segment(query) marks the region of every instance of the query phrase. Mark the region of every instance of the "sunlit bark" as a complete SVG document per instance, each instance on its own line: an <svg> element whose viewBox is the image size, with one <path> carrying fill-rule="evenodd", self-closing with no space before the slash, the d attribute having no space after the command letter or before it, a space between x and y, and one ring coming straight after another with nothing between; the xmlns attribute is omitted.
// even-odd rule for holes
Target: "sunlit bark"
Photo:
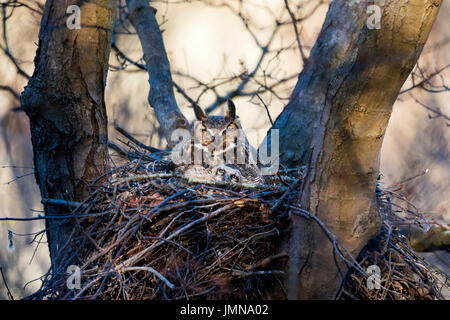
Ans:
<svg viewBox="0 0 450 320"><path fill-rule="evenodd" d="M89 195L88 184L107 170L107 121L104 94L112 32L114 25L116 10L116 0L96 0L72 1L47 0L41 24L38 49L36 54L34 73L21 97L21 103L30 120L36 180L40 188L42 198L49 198L76 201L83 201ZM76 250L67 241L74 226L70 221L47 219L46 224L51 259L54 272L65 272L59 268L67 262L58 260L59 250ZM47 216L55 216L66 215L70 212L69 208L52 206L47 204L44 209ZM74 17L66 11L70 5L78 5L81 10L81 28L76 28Z"/></svg>
<svg viewBox="0 0 450 320"><path fill-rule="evenodd" d="M355 257L369 239L379 232L379 219L375 197L375 188L379 167L380 150L393 105L402 86L418 59L437 15L441 1L408 0L386 1L380 24L380 29L368 29L367 22L371 14L367 7L373 5L367 1L334 0L330 5L326 20L293 92L289 103L273 125L280 130L280 148L283 162L291 166L309 164L310 169L304 184L304 191L299 200L303 207L319 217L332 232L340 238ZM333 252L333 246L320 228L315 222L294 216L292 232L287 245L290 256L288 284L290 298L334 298L343 280L335 261L340 261ZM339 264L340 271L344 276L347 269L342 260Z"/></svg>

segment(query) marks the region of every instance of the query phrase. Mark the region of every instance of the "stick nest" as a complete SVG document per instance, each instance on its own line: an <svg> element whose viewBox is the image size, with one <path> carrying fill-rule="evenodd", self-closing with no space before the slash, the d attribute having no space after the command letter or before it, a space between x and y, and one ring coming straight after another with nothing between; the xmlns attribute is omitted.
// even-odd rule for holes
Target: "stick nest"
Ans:
<svg viewBox="0 0 450 320"><path fill-rule="evenodd" d="M72 212L76 226L71 237L70 250L62 248L61 253L65 263L63 272L49 272L43 278L41 289L27 298L34 299L250 299L270 298L273 291L284 293L283 279L288 258L285 253L280 252L279 245L288 232L290 214L299 211L307 219L307 213L298 208L296 200L301 188L302 170L283 170L273 185L258 185L222 184L190 180L174 174L172 163L160 155L150 153L134 145L127 155L134 159L104 175L84 202L75 204ZM338 297L340 299L442 299L440 292L445 275L422 259L408 246L405 239L397 232L396 225L401 220L389 206L383 205L389 192L381 191L379 197L383 225L381 234L370 242L355 261L347 257L343 247L335 242L340 257L347 261L350 268ZM367 288L368 274L363 272L373 263L381 268L381 288L371 290ZM81 277L80 288L68 289L66 269L70 265L79 266ZM419 221L415 215L412 220Z"/></svg>

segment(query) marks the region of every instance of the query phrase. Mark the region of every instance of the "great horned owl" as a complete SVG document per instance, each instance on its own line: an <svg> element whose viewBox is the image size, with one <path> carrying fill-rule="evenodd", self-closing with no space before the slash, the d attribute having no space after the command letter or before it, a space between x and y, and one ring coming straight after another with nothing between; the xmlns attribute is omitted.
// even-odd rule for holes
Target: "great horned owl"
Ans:
<svg viewBox="0 0 450 320"><path fill-rule="evenodd" d="M249 143L243 131L236 113L236 107L232 101L228 99L228 109L225 116L207 116L199 106L194 105L194 109L197 120L191 124L190 141L185 141L181 148L185 154L189 155L184 163L177 167L176 171L190 178L205 180L241 182L242 183L262 183L263 181L255 161L256 155L255 151ZM180 148L176 149L179 153Z"/></svg>

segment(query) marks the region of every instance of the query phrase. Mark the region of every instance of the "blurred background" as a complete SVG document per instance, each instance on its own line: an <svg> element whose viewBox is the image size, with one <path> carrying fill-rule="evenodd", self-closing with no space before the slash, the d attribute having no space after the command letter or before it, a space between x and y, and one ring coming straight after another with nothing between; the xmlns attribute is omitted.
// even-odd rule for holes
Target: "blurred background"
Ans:
<svg viewBox="0 0 450 320"><path fill-rule="evenodd" d="M283 0L214 0L199 1L152 1L152 5L157 8L157 18L160 23L175 82L188 95L214 114L222 114L224 110L220 103L225 97L232 97L237 107L237 112L252 144L257 147L271 125L265 107L253 93L257 92L268 107L272 119L276 119L287 101L303 65L290 15ZM381 158L382 185L386 186L403 181L398 190L421 214L446 224L450 223L450 132L450 94L446 87L445 79L450 79L450 24L450 3L445 1L417 66L403 88L395 105L384 140ZM27 116L20 109L19 96L33 71L33 61L37 46L39 28L44 1L32 0L14 1L17 5L7 7L8 0L0 0L2 19L0 49L0 217L32 217L42 213L39 191L34 178L31 141ZM146 101L149 88L147 73L127 61L123 56L143 64L140 44L123 12L119 15L114 42L117 49L111 51L110 68L106 90L110 140L117 141L117 134L112 125L116 123L144 143L157 147L164 147L153 112ZM39 277L48 271L49 261L43 222L39 220L23 222L0 221L0 265L14 297L19 298L31 293L40 286ZM329 1L310 1L290 0L288 4L296 19L303 49L306 57L315 40L324 20ZM426 254L448 273L450 262L448 251ZM194 114L185 96L176 90L177 103L188 119L194 119ZM7 298L4 283L0 277L0 298ZM12 232L13 249L9 248L8 229ZM412 86L425 83L426 90Z"/></svg>

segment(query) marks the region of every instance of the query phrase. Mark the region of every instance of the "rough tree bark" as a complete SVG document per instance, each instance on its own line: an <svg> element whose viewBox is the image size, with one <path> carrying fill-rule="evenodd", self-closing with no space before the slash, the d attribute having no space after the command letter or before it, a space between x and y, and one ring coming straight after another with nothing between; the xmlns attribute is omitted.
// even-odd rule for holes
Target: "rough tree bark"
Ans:
<svg viewBox="0 0 450 320"><path fill-rule="evenodd" d="M21 97L21 103L30 120L36 180L40 188L42 198L61 199L71 201L82 201L89 194L88 183L106 171L107 167L107 119L104 98L104 93L112 33L115 21L116 7L116 0L46 0L39 36L39 44L35 59L35 69L33 75ZM63 249L69 251L74 250L67 241L74 225L69 221L46 219L46 225L52 268L54 275L65 272L64 264L70 262L58 260L58 253ZM65 12L70 5L78 5L81 10L81 29L71 29L66 26L69 15ZM46 204L44 207L46 216L57 216L66 215L70 212L68 208Z"/></svg>
<svg viewBox="0 0 450 320"><path fill-rule="evenodd" d="M167 141L169 147L173 147L171 140L171 135L174 130L180 128L188 128L188 122L180 110L175 99L173 88L173 82L169 63L160 29L155 17L156 10L150 6L148 1L142 0L126 0L130 20L134 26L142 47L149 76L150 91L148 97L148 102L153 108L163 134Z"/></svg>
<svg viewBox="0 0 450 320"><path fill-rule="evenodd" d="M379 170L379 158L381 146L392 108L399 91L419 57L440 7L441 1L433 0L406 0L386 1L381 21L381 29L368 30L366 23L368 17L367 8L371 3L363 1L334 0L330 5L323 27L309 57L309 61L300 75L289 102L272 127L280 130L281 161L291 166L297 166L309 162L310 169L304 183L304 191L299 200L303 207L316 215L344 244L356 256L369 239L379 232L379 218L374 191ZM339 272L331 243L316 223L294 215L290 239L286 242L290 257L288 277L288 297L292 299L331 299L335 297L347 268L343 263L339 263Z"/></svg>

